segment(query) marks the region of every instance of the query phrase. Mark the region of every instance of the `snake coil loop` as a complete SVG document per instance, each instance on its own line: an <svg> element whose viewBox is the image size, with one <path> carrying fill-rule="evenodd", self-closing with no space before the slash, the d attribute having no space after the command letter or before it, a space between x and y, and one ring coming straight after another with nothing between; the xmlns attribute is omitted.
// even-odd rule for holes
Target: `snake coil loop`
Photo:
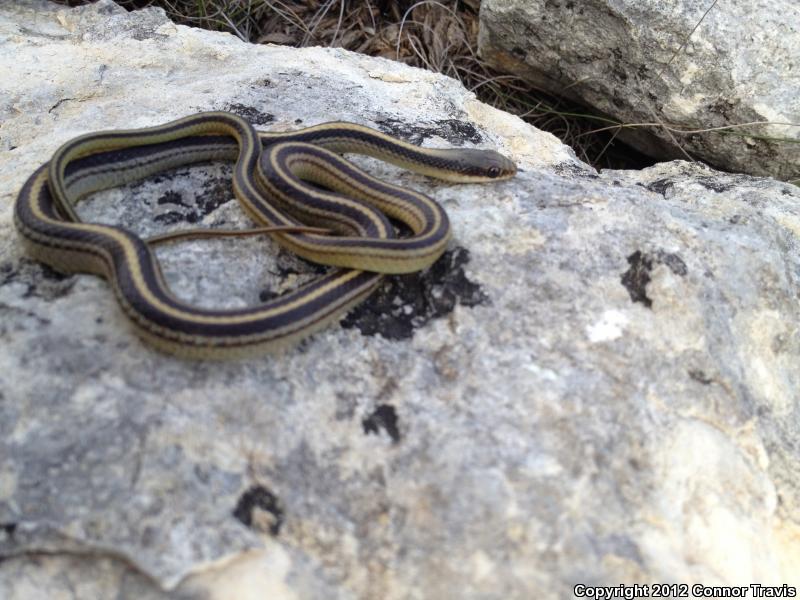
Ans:
<svg viewBox="0 0 800 600"><path fill-rule="evenodd" d="M512 177L515 164L494 151L420 148L353 123L328 123L286 133L258 132L245 120L231 113L208 111L154 127L93 133L74 138L60 147L51 159L30 176L19 193L14 210L14 222L30 255L65 273L91 272L107 279L137 334L160 350L193 358L224 358L281 347L322 328L369 295L387 273L406 273L426 268L443 253L451 232L446 212L428 196L371 177L339 155L348 152L367 154L428 175L454 181L485 181ZM215 310L189 305L171 294L151 246L169 239L215 235L215 230L194 230L166 234L148 242L123 227L82 222L73 208L77 201L91 193L137 180L170 168L211 160L234 160L233 192L247 213L282 246L311 261L338 267L302 286L265 303L243 309ZM397 237L389 218L402 222L412 231L410 237ZM324 229L337 235L322 235Z"/></svg>

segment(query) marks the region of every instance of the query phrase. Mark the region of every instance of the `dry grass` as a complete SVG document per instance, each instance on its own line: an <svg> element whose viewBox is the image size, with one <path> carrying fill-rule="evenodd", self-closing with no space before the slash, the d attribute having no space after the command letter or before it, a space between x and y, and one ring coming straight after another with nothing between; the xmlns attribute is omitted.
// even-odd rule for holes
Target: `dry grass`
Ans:
<svg viewBox="0 0 800 600"><path fill-rule="evenodd" d="M442 73L458 79L484 102L521 116L538 128L552 133L574 148L580 158L598 168L639 168L655 161L616 141L617 131L592 131L609 124L608 119L591 114L583 107L547 94L516 77L494 71L477 56L478 11L480 0L367 0L352 2L345 0L115 0L129 10L153 5L163 8L174 22L233 33L243 40L255 43L273 43L299 47L316 45L341 47L367 55L384 57ZM63 4L75 5L86 4L90 0L53 0Z"/></svg>
<svg viewBox="0 0 800 600"><path fill-rule="evenodd" d="M719 128L684 131L661 122L654 110L653 123L624 123L599 115L580 105L550 95L519 78L494 71L476 55L479 0L289 0L115 0L130 9L159 5L176 22L235 34L243 40L254 43L273 43L299 47L317 45L341 47L364 54L384 57L442 73L458 79L484 102L520 116L540 129L551 132L574 149L579 158L598 168L640 168L656 161L617 141L617 135L625 128L644 127L661 129L690 161L694 159L683 149L680 138L689 134L705 132L762 139L757 133L763 122L733 125ZM678 55L707 14L715 8L718 0L713 0L670 61ZM85 4L91 0L52 0L69 5ZM780 142L797 143L795 139L781 138Z"/></svg>

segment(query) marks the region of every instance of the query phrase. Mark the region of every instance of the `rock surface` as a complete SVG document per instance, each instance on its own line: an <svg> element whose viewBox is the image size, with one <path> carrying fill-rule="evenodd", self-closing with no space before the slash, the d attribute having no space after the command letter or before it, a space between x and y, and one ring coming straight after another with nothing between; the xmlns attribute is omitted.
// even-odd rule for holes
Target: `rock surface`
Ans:
<svg viewBox="0 0 800 600"><path fill-rule="evenodd" d="M481 7L479 45L481 55L498 68L521 75L543 89L577 100L625 123L655 123L682 130L698 130L766 120L775 124L716 132L683 134L656 127L620 129L620 137L652 156L663 158L685 158L676 143L692 156L724 169L791 180L800 179L800 6L793 0L733 0L717 3L681 48L712 2L645 0L483 0Z"/></svg>
<svg viewBox="0 0 800 600"><path fill-rule="evenodd" d="M174 26L157 9L128 13L103 0L76 10L30 0L0 7L0 98L0 597L5 599L118 597L244 599L567 598L576 584L687 582L709 585L800 584L800 402L800 190L789 185L675 161L638 172L594 172L551 136L488 107L446 77L336 50L248 46L227 35ZM281 355L224 363L194 363L155 353L130 334L105 282L90 276L61 276L25 257L11 223L11 204L26 176L66 139L89 130L157 124L194 111L228 108L274 130L335 119L358 121L430 145L465 144L496 148L512 156L523 170L514 180L488 185L444 185L370 161L360 162L379 175L426 191L443 203L453 220L454 238L446 256L426 274L389 279L383 289L345 320ZM302 279L312 268L261 239L188 242L159 250L172 289L190 301L219 306L241 306ZM193 223L246 225L229 189L229 165L196 166L95 196L79 208L84 219L124 223L143 234Z"/></svg>

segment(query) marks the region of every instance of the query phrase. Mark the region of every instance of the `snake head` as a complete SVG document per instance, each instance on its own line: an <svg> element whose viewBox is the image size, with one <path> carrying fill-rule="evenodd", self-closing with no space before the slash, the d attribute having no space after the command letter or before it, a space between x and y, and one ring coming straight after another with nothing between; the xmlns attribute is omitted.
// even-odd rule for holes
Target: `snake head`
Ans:
<svg viewBox="0 0 800 600"><path fill-rule="evenodd" d="M460 148L448 150L448 157L452 174L445 178L452 181L473 183L508 179L514 176L517 171L516 164L504 155L492 150Z"/></svg>

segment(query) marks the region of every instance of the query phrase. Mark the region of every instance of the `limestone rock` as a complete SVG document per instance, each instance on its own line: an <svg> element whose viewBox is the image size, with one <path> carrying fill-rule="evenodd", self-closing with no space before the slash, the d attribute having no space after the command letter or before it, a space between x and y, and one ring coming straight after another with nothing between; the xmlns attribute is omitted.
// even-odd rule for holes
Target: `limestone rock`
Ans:
<svg viewBox="0 0 800 600"><path fill-rule="evenodd" d="M574 99L625 123L659 123L682 130L698 130L766 120L774 124L718 132L683 134L667 132L663 127L627 128L620 131L620 137L652 156L662 158L684 158L674 141L691 155L720 168L792 180L800 178L800 153L796 152L800 138L800 8L794 0L773 0L766 2L735 0L717 3L683 46L711 2L643 0L483 0L481 7L479 45L481 55L498 68L521 75L547 91Z"/></svg>
<svg viewBox="0 0 800 600"><path fill-rule="evenodd" d="M0 597L5 599L113 597L211 599L566 598L576 584L615 585L624 582L699 582L707 585L800 583L799 403L800 375L800 191L789 185L675 161L645 170L595 173L553 137L478 102L453 79L338 50L249 46L227 35L172 25L159 10L125 13L106 0L76 10L30 0L0 7L1 118L0 203ZM91 276L62 276L25 257L11 222L12 202L24 179L64 141L87 130L154 125L194 111L228 108L266 127L278 130L335 119L358 121L428 145L460 144L494 148L513 156L522 170L515 179L490 185L445 185L368 160L358 161L377 175L428 192L447 208L455 235L446 257L424 274L388 279L382 290L344 320L280 355L223 363L200 363L164 356L143 345L129 332L105 282ZM256 239L189 242L159 249L170 285L182 298L210 306L242 306L305 278L314 268ZM190 167L95 196L78 207L84 219L126 224L143 235L189 224L247 224L230 190L228 164Z"/></svg>

